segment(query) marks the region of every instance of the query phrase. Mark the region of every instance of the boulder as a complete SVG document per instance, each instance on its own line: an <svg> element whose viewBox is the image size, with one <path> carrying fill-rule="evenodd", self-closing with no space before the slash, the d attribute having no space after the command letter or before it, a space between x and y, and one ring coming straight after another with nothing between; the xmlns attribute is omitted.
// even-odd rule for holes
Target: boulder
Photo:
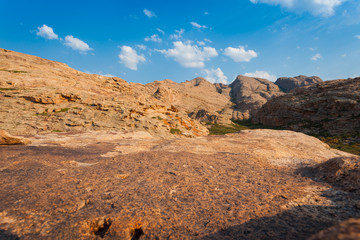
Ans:
<svg viewBox="0 0 360 240"><path fill-rule="evenodd" d="M15 137L11 135L5 131L4 130L0 130L0 145L22 145L29 144L32 142L28 139L19 137Z"/></svg>

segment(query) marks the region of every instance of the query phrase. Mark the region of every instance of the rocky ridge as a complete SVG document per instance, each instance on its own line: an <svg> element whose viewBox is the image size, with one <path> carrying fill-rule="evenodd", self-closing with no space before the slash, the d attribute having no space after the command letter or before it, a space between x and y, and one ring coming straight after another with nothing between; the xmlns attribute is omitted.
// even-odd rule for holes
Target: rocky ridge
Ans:
<svg viewBox="0 0 360 240"><path fill-rule="evenodd" d="M32 134L55 131L61 132L72 131L82 131L106 129L129 130L133 129L144 130L159 136L173 136L174 134L192 137L206 135L209 131L197 121L188 117L187 113L174 107L171 102L161 101L154 96L154 90L141 84L129 83L122 79L115 77L111 78L93 74L88 74L77 71L64 64L7 50L0 49L0 119L1 128L13 134Z"/></svg>
<svg viewBox="0 0 360 240"><path fill-rule="evenodd" d="M323 82L313 85L303 87L293 90L288 94L271 99L259 110L253 121L257 123L261 123L265 125L274 126L284 126L291 130L300 131L307 133L327 135L341 135L345 134L356 135L360 135L360 78L355 78L351 79L343 79Z"/></svg>
<svg viewBox="0 0 360 240"><path fill-rule="evenodd" d="M231 119L249 119L269 98L282 94L276 85L266 79L252 78L239 75L231 85L219 84L213 84L202 78L197 78L181 83L177 83L170 80L156 81L145 85L127 82L121 78L82 73L69 67L65 64L0 48L0 104L1 128L13 134L32 134L55 131L61 132L109 129L126 130L136 129L147 131L155 135L168 136L186 136L190 137L208 135L208 130L198 121L226 124L231 124Z"/></svg>
<svg viewBox="0 0 360 240"><path fill-rule="evenodd" d="M297 88L314 84L323 82L321 78L316 76L309 77L302 75L295 77L282 77L277 79L275 83L275 84L279 86L279 88L285 92L289 92L293 89Z"/></svg>
<svg viewBox="0 0 360 240"><path fill-rule="evenodd" d="M270 98L282 95L283 94L280 90L279 87L272 82L268 80L259 78L253 78L241 75L238 75L234 82L229 85L231 89L230 95L236 105L236 108L239 109L242 114L242 116L237 117L239 120L252 118L259 108L269 100Z"/></svg>

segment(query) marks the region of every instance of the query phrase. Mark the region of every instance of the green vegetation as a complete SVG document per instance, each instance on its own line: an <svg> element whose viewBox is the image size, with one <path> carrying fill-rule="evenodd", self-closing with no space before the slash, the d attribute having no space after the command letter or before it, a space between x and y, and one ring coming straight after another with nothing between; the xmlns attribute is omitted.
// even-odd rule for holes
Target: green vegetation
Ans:
<svg viewBox="0 0 360 240"><path fill-rule="evenodd" d="M4 91L17 90L15 88L0 88L0 91Z"/></svg>
<svg viewBox="0 0 360 240"><path fill-rule="evenodd" d="M344 135L342 136L333 136L323 137L325 136L318 137L320 140L327 144L331 147L342 151L358 155L360 155L360 143L353 140L356 139L360 139L360 136L354 136Z"/></svg>
<svg viewBox="0 0 360 240"><path fill-rule="evenodd" d="M52 130L52 132L56 132L59 133L64 131L58 130Z"/></svg>
<svg viewBox="0 0 360 240"><path fill-rule="evenodd" d="M179 129L173 128L171 128L170 131L171 134L182 134L182 133Z"/></svg>
<svg viewBox="0 0 360 240"><path fill-rule="evenodd" d="M333 148L346 152L354 154L360 155L360 143L354 139L360 139L360 135L355 135L331 136L325 131L313 136L319 139ZM282 127L275 127L267 126L260 124L254 124L249 120L233 120L231 125L222 125L211 123L206 123L209 129L210 135L220 135L237 132L241 130L252 129L269 129L282 130L286 128ZM309 124L306 126L314 126L318 127L318 124L311 122L306 122Z"/></svg>
<svg viewBox="0 0 360 240"><path fill-rule="evenodd" d="M207 123L208 127L209 125L209 130L210 134L208 135L221 135L230 133L234 133L242 130L251 129L276 129L280 130L284 128L279 127L275 127L265 126L261 124L254 124L249 120L232 120L233 123L230 125L222 125L211 123Z"/></svg>
<svg viewBox="0 0 360 240"><path fill-rule="evenodd" d="M12 73L28 73L26 71L12 70L0 69L0 71L4 71Z"/></svg>
<svg viewBox="0 0 360 240"><path fill-rule="evenodd" d="M209 135L221 135L225 134L239 132L237 131L248 129L250 128L240 125L239 125L235 123L232 124L227 126L223 125L215 124L211 123L207 123L208 126L210 126L209 131L210 132Z"/></svg>

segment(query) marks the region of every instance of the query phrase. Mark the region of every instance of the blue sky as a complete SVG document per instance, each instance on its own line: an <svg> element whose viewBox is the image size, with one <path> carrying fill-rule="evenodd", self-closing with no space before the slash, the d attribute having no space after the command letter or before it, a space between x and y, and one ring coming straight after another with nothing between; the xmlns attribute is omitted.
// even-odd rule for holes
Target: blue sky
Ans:
<svg viewBox="0 0 360 240"><path fill-rule="evenodd" d="M237 74L243 74L267 78L274 81L277 77L304 75L316 75L326 80L360 76L360 0L206 0L190 1L140 0L124 1L120 0L88 1L73 0L51 1L0 0L0 47L66 63L71 67L84 72L120 77L131 82L147 83L156 80L170 79L179 82L192 79L198 76L204 77L211 81L231 83Z"/></svg>

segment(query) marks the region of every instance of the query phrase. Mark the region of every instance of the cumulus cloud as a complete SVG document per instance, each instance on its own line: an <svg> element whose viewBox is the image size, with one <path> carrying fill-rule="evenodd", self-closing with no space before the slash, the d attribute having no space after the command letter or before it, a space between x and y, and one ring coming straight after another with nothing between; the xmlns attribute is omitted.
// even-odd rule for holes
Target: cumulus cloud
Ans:
<svg viewBox="0 0 360 240"><path fill-rule="evenodd" d="M253 3L264 3L274 5L279 5L290 10L299 11L306 11L310 12L315 15L330 16L334 14L335 8L336 7L347 1L348 0L249 0Z"/></svg>
<svg viewBox="0 0 360 240"><path fill-rule="evenodd" d="M211 47L198 47L197 45L193 45L189 42L184 43L180 41L173 42L174 48L166 50L157 50L166 56L173 59L180 64L185 67L194 68L201 68L205 66L204 62L209 60L213 57L219 56L216 49Z"/></svg>
<svg viewBox="0 0 360 240"><path fill-rule="evenodd" d="M137 70L137 67L139 63L147 61L143 55L138 55L136 51L137 50L135 50L129 46L121 46L121 50L118 56L120 60L120 63L125 65L128 68L132 70Z"/></svg>
<svg viewBox="0 0 360 240"><path fill-rule="evenodd" d="M224 74L220 68L216 68L218 69L205 69L203 70L203 74L205 74L205 77L203 77L209 81L209 82L216 83L221 83L226 84L227 82L227 78Z"/></svg>
<svg viewBox="0 0 360 240"><path fill-rule="evenodd" d="M149 37L147 37L144 39L146 42L150 41L160 43L162 42L162 39L156 34L153 35Z"/></svg>
<svg viewBox="0 0 360 240"><path fill-rule="evenodd" d="M239 46L239 48L228 47L225 49L223 54L229 57L236 62L248 62L253 58L257 57L257 53L253 50L245 50L245 47L243 46Z"/></svg>
<svg viewBox="0 0 360 240"><path fill-rule="evenodd" d="M198 29L204 29L209 28L207 26L198 24L199 23L194 22L190 22L190 24L194 27Z"/></svg>
<svg viewBox="0 0 360 240"><path fill-rule="evenodd" d="M181 30L175 30L175 33L171 35L170 34L170 39L173 39L178 40L182 38L182 34L186 31L183 29L179 29Z"/></svg>
<svg viewBox="0 0 360 240"><path fill-rule="evenodd" d="M145 9L144 8L143 13L149 18L157 17L157 15L153 12L149 10Z"/></svg>
<svg viewBox="0 0 360 240"><path fill-rule="evenodd" d="M253 73L246 73L243 75L250 77L259 78L263 78L271 81L274 82L278 79L277 78L275 75L271 75L271 74L265 71L258 71L258 70Z"/></svg>
<svg viewBox="0 0 360 240"><path fill-rule="evenodd" d="M89 46L88 44L81 40L72 36L73 35L69 35L65 37L65 41L64 43L65 45L70 47L74 50L77 50L81 52L86 53L88 51L92 50Z"/></svg>
<svg viewBox="0 0 360 240"><path fill-rule="evenodd" d="M36 36L37 35L46 39L52 40L53 39L58 39L58 35L54 33L53 28L50 27L44 24L42 27L38 27L38 31L36 32Z"/></svg>
<svg viewBox="0 0 360 240"><path fill-rule="evenodd" d="M323 58L322 57L319 53L315 54L311 59L311 60L316 61Z"/></svg>

